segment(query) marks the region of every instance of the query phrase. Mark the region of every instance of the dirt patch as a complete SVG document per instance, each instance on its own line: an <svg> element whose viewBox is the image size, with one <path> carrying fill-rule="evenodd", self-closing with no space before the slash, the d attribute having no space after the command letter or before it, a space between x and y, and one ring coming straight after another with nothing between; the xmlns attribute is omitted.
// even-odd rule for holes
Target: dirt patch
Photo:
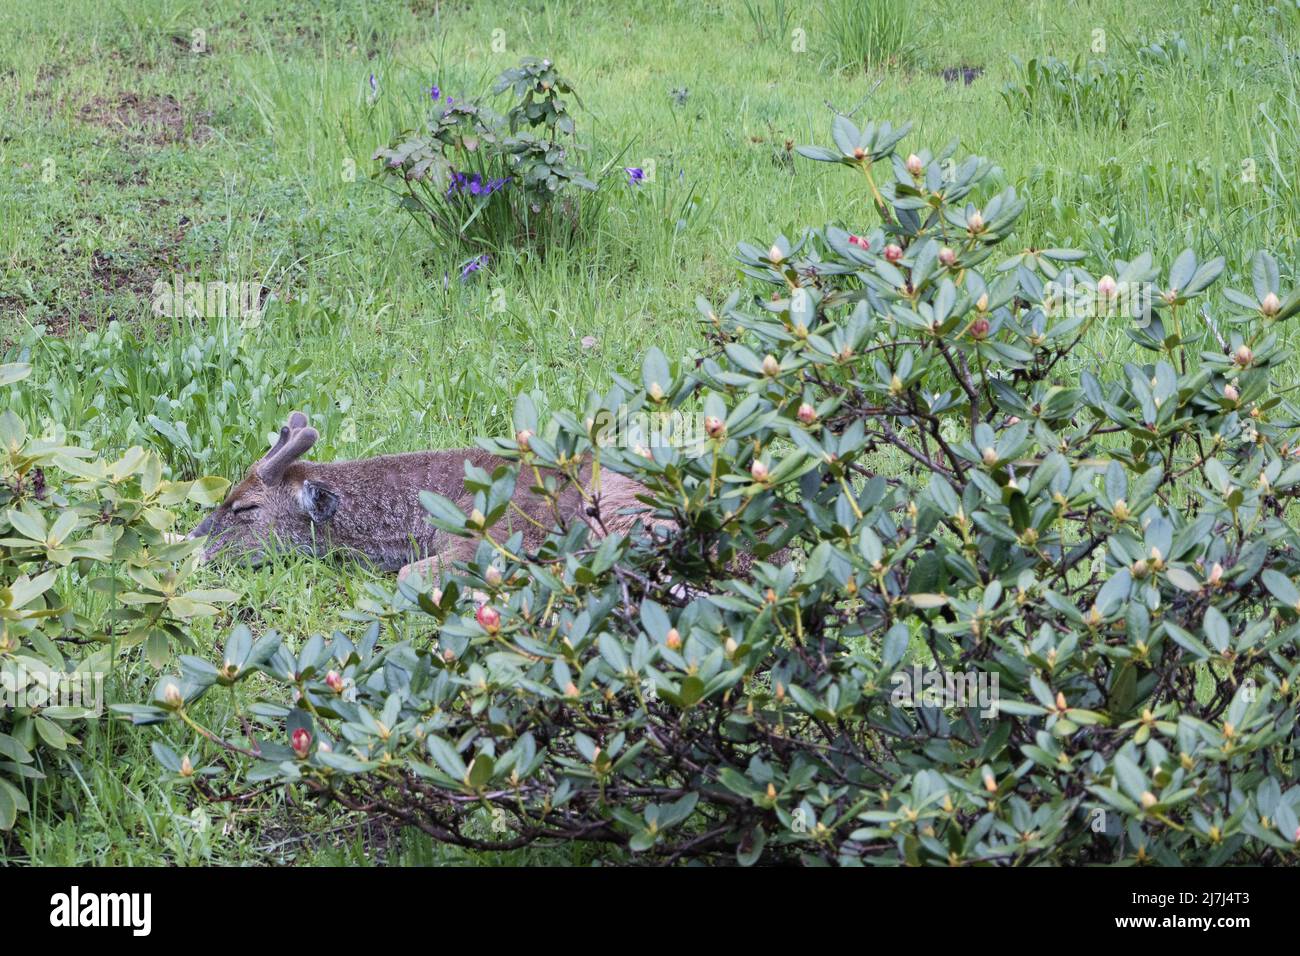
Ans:
<svg viewBox="0 0 1300 956"><path fill-rule="evenodd" d="M176 226L159 225L156 231L151 230L152 241L137 240L117 249L98 249L91 253L88 272L75 270L68 273L66 282L59 282L52 288L35 290L36 299L5 288L0 278L0 328L21 327L28 322L45 326L47 336L62 337L76 331L93 329L112 319L132 321L147 313L152 307L154 284L159 280L169 281L181 268L180 248L191 225L189 217L181 216Z"/></svg>
<svg viewBox="0 0 1300 956"><path fill-rule="evenodd" d="M968 86L985 73L983 67L967 65L945 67L939 74L946 82L951 83L961 82L964 86Z"/></svg>
<svg viewBox="0 0 1300 956"><path fill-rule="evenodd" d="M132 140L158 146L179 143L200 143L211 137L211 127L205 124L211 114L203 113L189 116L179 102L169 94L158 96L143 96L133 93L125 93L115 97L97 96L81 108L79 115L82 122L125 135Z"/></svg>

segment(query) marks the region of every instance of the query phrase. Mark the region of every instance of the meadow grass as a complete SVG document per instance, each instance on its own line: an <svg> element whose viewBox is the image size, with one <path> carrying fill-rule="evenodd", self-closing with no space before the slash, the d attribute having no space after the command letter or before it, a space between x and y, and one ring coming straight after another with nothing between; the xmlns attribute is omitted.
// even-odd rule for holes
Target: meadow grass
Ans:
<svg viewBox="0 0 1300 956"><path fill-rule="evenodd" d="M908 4L906 36L887 42L906 56L867 54L867 70L845 63L844 37L811 2L501 3L124 0L0 6L0 330L8 356L28 355L36 372L9 400L29 422L62 422L79 443L111 450L146 441L160 448L175 474L216 473L236 480L291 408L308 410L323 431L317 458L466 445L477 435L505 432L515 394L526 390L554 408L609 387L611 372L633 373L651 344L677 359L698 343L694 297L718 301L740 284L731 252L737 240L761 244L826 221L864 230L875 222L865 195L848 203L843 171L792 158L786 143L827 142L832 111L917 125L906 146L939 148L952 139L1000 164L999 178L1031 199L1020 226L1026 243L1087 248L1098 273L1149 248L1165 263L1184 246L1229 260L1225 283L1242 287L1251 249L1271 248L1289 275L1296 250L1300 140L1300 13L1292 3L919 1ZM576 83L588 169L603 171L600 222L572 249L495 251L490 268L461 283L464 250L432 243L370 174L372 151L425 117L431 83L456 97L485 93L496 73L527 55L551 56ZM0 860L52 863L585 863L601 857L585 849L553 848L493 857L446 850L423 837L365 828L342 813L272 792L247 805L200 804L160 783L145 734L103 720L87 726L69 776L37 792L31 822L0 840ZM299 637L333 628L379 576L357 566L284 559L261 571L207 571L243 595L234 610L194 634L203 647L219 641L234 618ZM1002 90L1020 75L1011 57L1105 62L1134 81L1121 118L1066 95L1015 107ZM152 283L173 278L259 282L274 295L261 320L160 318L151 312ZM116 700L139 700L150 680L148 665L128 660L111 680ZM1120 362L1133 351L1114 324L1097 328L1087 346L1103 362ZM620 166L653 169L653 180L632 188Z"/></svg>

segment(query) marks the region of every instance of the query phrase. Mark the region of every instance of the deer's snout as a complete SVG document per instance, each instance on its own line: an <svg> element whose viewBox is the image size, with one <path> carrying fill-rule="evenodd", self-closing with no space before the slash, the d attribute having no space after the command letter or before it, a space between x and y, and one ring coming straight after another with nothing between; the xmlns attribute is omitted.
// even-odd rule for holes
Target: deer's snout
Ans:
<svg viewBox="0 0 1300 956"><path fill-rule="evenodd" d="M186 536L191 539L205 536L210 534L213 526L215 513L210 513Z"/></svg>

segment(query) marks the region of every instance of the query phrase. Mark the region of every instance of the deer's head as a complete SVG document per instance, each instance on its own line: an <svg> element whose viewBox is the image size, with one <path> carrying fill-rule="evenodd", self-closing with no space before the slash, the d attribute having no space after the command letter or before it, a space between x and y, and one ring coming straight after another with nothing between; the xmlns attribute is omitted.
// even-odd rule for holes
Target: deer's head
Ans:
<svg viewBox="0 0 1300 956"><path fill-rule="evenodd" d="M324 484L310 477L310 463L298 461L318 441L319 435L301 412L293 412L269 451L228 494L227 498L190 532L190 538L208 537L204 558L210 559L220 554L236 555L253 564L260 562L274 541L290 548L316 551L324 547L326 536L322 527L332 518L339 505L338 496Z"/></svg>

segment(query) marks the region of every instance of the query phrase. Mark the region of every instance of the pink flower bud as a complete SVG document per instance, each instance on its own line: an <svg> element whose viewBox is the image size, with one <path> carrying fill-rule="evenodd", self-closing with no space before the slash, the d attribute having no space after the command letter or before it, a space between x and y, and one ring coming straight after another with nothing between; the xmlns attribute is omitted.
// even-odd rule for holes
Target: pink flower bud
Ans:
<svg viewBox="0 0 1300 956"><path fill-rule="evenodd" d="M305 727L299 727L293 731L291 738L291 744L294 752L299 759L306 759L310 751L311 739L311 734Z"/></svg>
<svg viewBox="0 0 1300 956"><path fill-rule="evenodd" d="M502 572L494 565L490 565L485 572L484 579L489 586L495 587L501 584L503 577Z"/></svg>
<svg viewBox="0 0 1300 956"><path fill-rule="evenodd" d="M870 244L868 240L864 237L853 234L850 234L848 241L849 241L850 245L856 246L864 250L869 249Z"/></svg>
<svg viewBox="0 0 1300 956"><path fill-rule="evenodd" d="M919 156L913 153L908 156L906 160L906 167L909 173L914 177L919 177L924 170L924 166L923 162Z"/></svg>
<svg viewBox="0 0 1300 956"><path fill-rule="evenodd" d="M1239 366L1245 368L1250 366L1253 362L1254 357L1251 349L1243 343L1236 351L1233 358L1234 363Z"/></svg>
<svg viewBox="0 0 1300 956"><path fill-rule="evenodd" d="M797 413L797 417L800 422L806 425L815 422L817 418L817 414L815 409L810 403L802 403L799 407Z"/></svg>
<svg viewBox="0 0 1300 956"><path fill-rule="evenodd" d="M896 263L902 260L904 254L902 248L895 244L890 244L885 247L884 254L886 260L892 263Z"/></svg>
<svg viewBox="0 0 1300 956"><path fill-rule="evenodd" d="M500 628L500 615L498 611L489 605L483 604L477 610L475 616L476 621L483 629L489 633L494 633Z"/></svg>
<svg viewBox="0 0 1300 956"><path fill-rule="evenodd" d="M726 433L726 425L724 421L714 416L707 416L704 421L704 427L707 435L713 439L720 439L725 437Z"/></svg>
<svg viewBox="0 0 1300 956"><path fill-rule="evenodd" d="M516 441L520 449L525 451L529 450L529 441L533 434L531 430L523 429L518 432L516 436Z"/></svg>
<svg viewBox="0 0 1300 956"><path fill-rule="evenodd" d="M970 325L970 333L972 337L978 340L986 337L990 329L990 321L984 318L978 318Z"/></svg>
<svg viewBox="0 0 1300 956"><path fill-rule="evenodd" d="M956 262L956 253L952 248L944 246L938 253L938 259L940 263L946 267L950 267Z"/></svg>
<svg viewBox="0 0 1300 956"><path fill-rule="evenodd" d="M968 215L967 220L967 228L970 233L977 234L983 231L985 227L985 223L982 215L977 209Z"/></svg>
<svg viewBox="0 0 1300 956"><path fill-rule="evenodd" d="M765 375L769 377L776 377L780 371L780 366L775 357L769 354L764 359L762 363L762 370Z"/></svg>
<svg viewBox="0 0 1300 956"><path fill-rule="evenodd" d="M1236 403L1239 399L1239 391L1233 384L1226 384L1223 390L1223 397L1227 400Z"/></svg>
<svg viewBox="0 0 1300 956"><path fill-rule="evenodd" d="M336 671L332 670L327 673L325 680L326 685L336 694L342 693L344 685L342 676Z"/></svg>
<svg viewBox="0 0 1300 956"><path fill-rule="evenodd" d="M756 458L751 465L751 475L756 482L762 482L766 481L769 475L769 469L762 461Z"/></svg>
<svg viewBox="0 0 1300 956"><path fill-rule="evenodd" d="M1281 306L1280 300L1276 293L1270 292L1262 299L1259 309L1262 315L1271 318L1279 313Z"/></svg>
<svg viewBox="0 0 1300 956"><path fill-rule="evenodd" d="M1111 298L1117 293L1117 283L1115 279L1107 274L1097 281L1097 293L1106 298Z"/></svg>

